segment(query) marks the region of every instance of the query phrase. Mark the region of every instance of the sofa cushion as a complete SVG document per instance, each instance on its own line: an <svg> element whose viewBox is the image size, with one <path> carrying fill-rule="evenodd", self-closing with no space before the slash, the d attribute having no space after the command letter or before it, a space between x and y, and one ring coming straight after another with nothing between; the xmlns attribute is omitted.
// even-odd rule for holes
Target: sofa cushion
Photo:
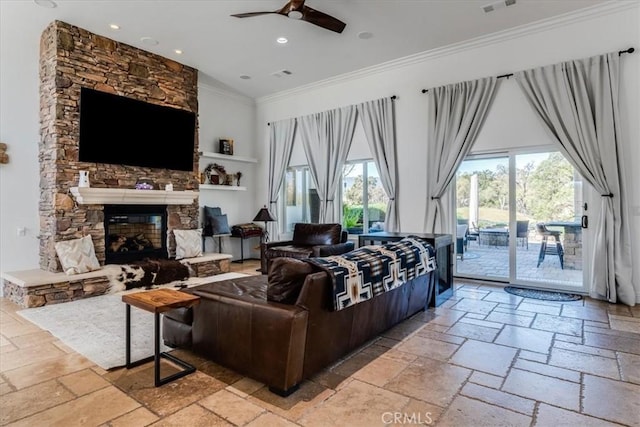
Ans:
<svg viewBox="0 0 640 427"><path fill-rule="evenodd" d="M188 292L201 296L214 295L240 299L253 302L265 302L267 289L266 276L261 275L257 275L215 282L197 286L189 289Z"/></svg>
<svg viewBox="0 0 640 427"><path fill-rule="evenodd" d="M294 228L293 239L293 243L296 245L307 245L311 246L318 245L340 244L342 228L340 224L318 224L296 223Z"/></svg>
<svg viewBox="0 0 640 427"><path fill-rule="evenodd" d="M293 258L276 258L272 263L268 275L267 300L279 302L287 304L295 304L305 279L308 274L314 272L313 266L303 261Z"/></svg>

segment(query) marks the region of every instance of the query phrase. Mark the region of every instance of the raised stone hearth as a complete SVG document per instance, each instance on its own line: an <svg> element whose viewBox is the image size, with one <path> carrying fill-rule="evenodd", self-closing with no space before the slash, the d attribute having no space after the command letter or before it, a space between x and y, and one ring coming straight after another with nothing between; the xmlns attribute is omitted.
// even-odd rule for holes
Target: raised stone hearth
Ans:
<svg viewBox="0 0 640 427"><path fill-rule="evenodd" d="M25 308L37 307L49 304L55 304L104 294L109 290L110 282L109 277L120 273L120 266L113 264L96 271L75 275L47 272L39 269L14 272L2 273L4 297ZM230 272L230 261L233 256L226 254L206 254L202 256L182 261L189 264L194 272L189 280Z"/></svg>

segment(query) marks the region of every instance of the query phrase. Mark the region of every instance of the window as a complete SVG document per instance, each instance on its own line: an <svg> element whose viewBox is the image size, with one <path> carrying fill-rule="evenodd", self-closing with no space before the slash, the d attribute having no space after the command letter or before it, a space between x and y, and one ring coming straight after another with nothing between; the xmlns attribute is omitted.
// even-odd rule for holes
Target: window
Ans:
<svg viewBox="0 0 640 427"><path fill-rule="evenodd" d="M287 232L293 231L294 224L299 222L304 223L319 223L319 207L320 203L315 186L310 174L307 166L291 167L287 169L283 190L284 210L284 231Z"/></svg>
<svg viewBox="0 0 640 427"><path fill-rule="evenodd" d="M342 197L343 227L351 234L359 234L377 231L383 231L388 198L382 186L375 162L369 160L349 162L344 166L342 182Z"/></svg>
<svg viewBox="0 0 640 427"><path fill-rule="evenodd" d="M359 234L376 231L383 231L388 198L381 184L375 162L370 160L349 162L343 168L341 194L343 218L342 222L343 228L351 234ZM285 177L282 196L284 208L284 220L282 224L284 232L291 232L295 223L319 223L319 217L320 201L312 178L308 166L288 167ZM367 187L362 184L368 182Z"/></svg>

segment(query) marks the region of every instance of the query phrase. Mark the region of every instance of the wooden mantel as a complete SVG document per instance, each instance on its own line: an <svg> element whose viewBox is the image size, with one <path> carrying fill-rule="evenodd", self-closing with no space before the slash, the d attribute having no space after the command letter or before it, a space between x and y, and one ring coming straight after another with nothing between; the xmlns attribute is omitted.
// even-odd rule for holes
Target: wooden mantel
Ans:
<svg viewBox="0 0 640 427"><path fill-rule="evenodd" d="M141 205L148 204L171 205L190 205L197 198L199 193L194 191L138 190L134 189L112 188L72 187L70 190L78 204L118 204Z"/></svg>

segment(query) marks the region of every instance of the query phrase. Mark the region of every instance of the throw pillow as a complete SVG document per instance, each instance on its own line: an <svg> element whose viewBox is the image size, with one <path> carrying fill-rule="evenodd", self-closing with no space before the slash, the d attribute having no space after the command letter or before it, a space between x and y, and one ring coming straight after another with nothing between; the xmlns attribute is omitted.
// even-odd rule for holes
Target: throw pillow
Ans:
<svg viewBox="0 0 640 427"><path fill-rule="evenodd" d="M228 224L228 219L226 214L210 217L210 223L213 235L223 234L227 234L231 233L230 228Z"/></svg>
<svg viewBox="0 0 640 427"><path fill-rule="evenodd" d="M58 242L55 245L55 249L65 274L69 275L89 272L100 269L100 265L95 254L94 246L90 235L77 239Z"/></svg>
<svg viewBox="0 0 640 427"><path fill-rule="evenodd" d="M179 230L173 229L176 245L176 259L188 258L200 256L202 255L202 229L186 230Z"/></svg>
<svg viewBox="0 0 640 427"><path fill-rule="evenodd" d="M280 257L282 258L275 258L271 264L268 274L267 300L279 302L287 304L295 304L306 276L315 271L311 264L294 258Z"/></svg>
<svg viewBox="0 0 640 427"><path fill-rule="evenodd" d="M204 209L205 223L209 222L209 218L221 215L222 214L221 209L220 207L213 207L205 206Z"/></svg>

